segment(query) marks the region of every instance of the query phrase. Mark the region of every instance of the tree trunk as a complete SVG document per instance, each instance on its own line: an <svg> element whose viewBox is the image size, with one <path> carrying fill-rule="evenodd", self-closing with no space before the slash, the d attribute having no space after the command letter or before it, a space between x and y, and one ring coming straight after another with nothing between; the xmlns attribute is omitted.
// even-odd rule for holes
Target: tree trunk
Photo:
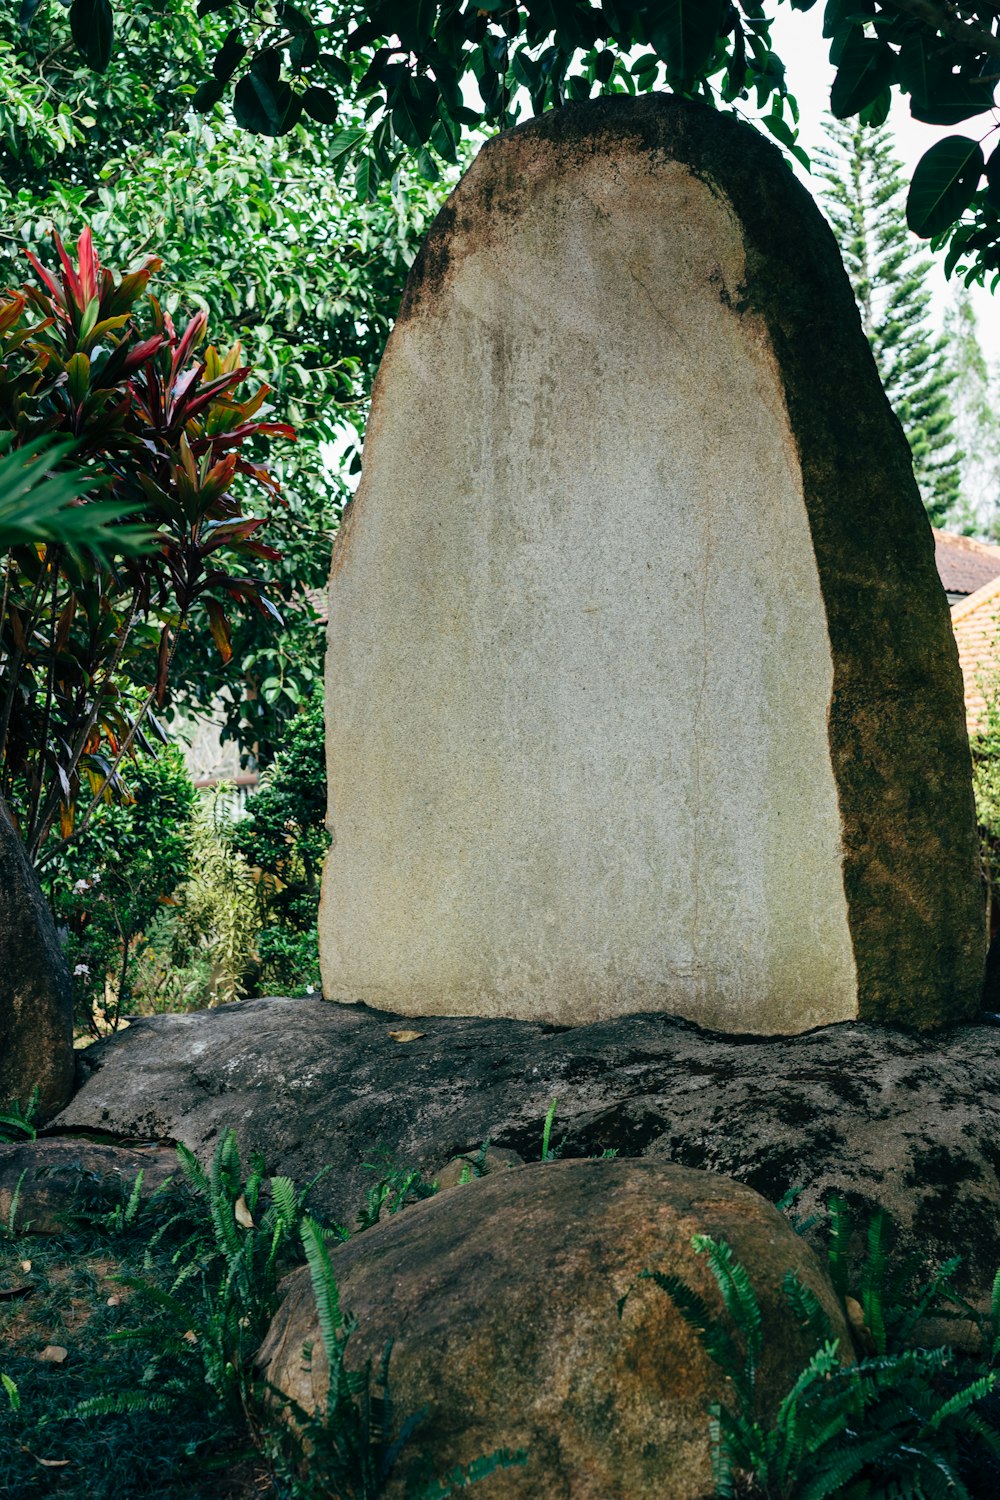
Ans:
<svg viewBox="0 0 1000 1500"><path fill-rule="evenodd" d="M58 1112L72 1095L74 1075L72 982L49 909L5 804L0 797L0 1109L15 1101L25 1104L36 1085L39 1091L38 1117L45 1121Z"/></svg>

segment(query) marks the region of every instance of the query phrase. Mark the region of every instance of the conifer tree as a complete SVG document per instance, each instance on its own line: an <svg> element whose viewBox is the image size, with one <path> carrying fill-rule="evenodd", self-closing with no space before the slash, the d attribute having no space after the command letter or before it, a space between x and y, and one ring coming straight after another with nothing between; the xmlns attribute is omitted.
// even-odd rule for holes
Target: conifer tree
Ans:
<svg viewBox="0 0 1000 1500"><path fill-rule="evenodd" d="M961 474L950 391L955 376L947 361L947 339L934 337L928 319L931 294L926 280L932 263L918 252L905 220L906 185L901 164L893 154L890 132L883 126L864 126L856 119L844 124L831 118L825 124L830 145L818 152L822 204L836 234L885 391L905 431L912 452L914 472L928 515L935 526L962 515Z"/></svg>
<svg viewBox="0 0 1000 1500"><path fill-rule="evenodd" d="M956 439L961 449L962 497L970 523L969 530L996 542L1000 534L1000 383L997 370L988 365L979 341L976 318L969 289L960 283L945 317L944 330L948 345L948 360L955 377L951 398L954 412Z"/></svg>

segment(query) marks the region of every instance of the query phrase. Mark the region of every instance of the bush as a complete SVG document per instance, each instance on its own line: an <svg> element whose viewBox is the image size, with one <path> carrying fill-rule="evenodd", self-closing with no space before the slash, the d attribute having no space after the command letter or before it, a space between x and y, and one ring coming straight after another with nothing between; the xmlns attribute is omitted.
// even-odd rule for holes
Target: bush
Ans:
<svg viewBox="0 0 1000 1500"><path fill-rule="evenodd" d="M43 873L43 885L59 926L65 933L69 963L73 974L79 1024L96 1036L114 1027L132 1004L144 954L155 919L189 869L189 832L197 795L179 750L169 748L155 758L145 753L137 758L129 778L131 801L115 805L102 802L96 809L84 841L65 843Z"/></svg>
<svg viewBox="0 0 1000 1500"><path fill-rule="evenodd" d="M233 1001L248 991L246 979L256 968L256 944L260 926L255 880L243 854L235 848L235 825L229 787L224 784L200 798L185 836L188 853L187 877L151 929L137 985L142 1010L191 1010Z"/></svg>
<svg viewBox="0 0 1000 1500"><path fill-rule="evenodd" d="M0 298L0 428L19 449L48 434L61 438L60 463L83 462L98 470L106 496L147 530L152 546L119 562L68 546L62 538L37 548L30 540L14 542L7 557L0 606L0 793L10 804L31 859L36 860L54 824L64 837L87 826L103 799L129 800L121 769L148 729L162 735L151 709L163 701L181 632L204 629L225 664L232 656L230 615L250 604L271 620L279 618L250 568L280 555L258 539L267 518L244 515L244 498L255 493L266 505L274 502L278 488L262 463L261 439L292 430L257 416L268 392L264 385L242 402L236 395L249 373L238 345L226 354L205 346L206 315L198 311L181 333L145 287L161 263L155 256L130 274L118 276L100 264L88 229L83 231L73 260L56 236L59 269L48 269L29 251L34 280Z"/></svg>
<svg viewBox="0 0 1000 1500"><path fill-rule="evenodd" d="M261 927L257 942L258 960L257 988L269 993L300 994L320 986L316 935L322 865L330 840L325 828L326 786L323 706L321 698L311 699L291 722L272 765L265 773L261 789L248 800L246 817L233 829L233 846L258 873L257 888Z"/></svg>

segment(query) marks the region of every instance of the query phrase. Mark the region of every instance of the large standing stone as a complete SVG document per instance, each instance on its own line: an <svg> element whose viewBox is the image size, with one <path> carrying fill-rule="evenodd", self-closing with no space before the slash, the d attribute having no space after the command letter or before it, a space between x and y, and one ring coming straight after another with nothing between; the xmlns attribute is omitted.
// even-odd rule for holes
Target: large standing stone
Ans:
<svg viewBox="0 0 1000 1500"><path fill-rule="evenodd" d="M664 1009L731 1032L783 1033L854 1017L931 1026L970 1014L982 983L984 939L961 676L905 439L881 388L832 234L778 153L750 128L697 104L656 97L605 99L551 113L489 143L441 212L415 265L373 394L363 480L337 540L330 591L328 738L332 832L320 925L325 995L409 1014L482 1014L578 1023L629 1011Z"/></svg>
<svg viewBox="0 0 1000 1500"><path fill-rule="evenodd" d="M72 984L51 915L20 840L0 800L0 1108L14 1100L24 1105L37 1085L39 1118L47 1119L65 1104L72 1093L74 1073Z"/></svg>
<svg viewBox="0 0 1000 1500"><path fill-rule="evenodd" d="M717 1310L721 1299L705 1260L691 1246L696 1232L725 1240L747 1269L761 1305L764 1331L757 1415L767 1422L815 1347L786 1302L783 1279L792 1270L819 1300L847 1359L851 1346L843 1315L818 1259L775 1209L748 1188L712 1174L649 1162L576 1161L521 1167L407 1209L336 1249L331 1256L342 1308L358 1319L346 1360L357 1369L370 1357L375 1366L391 1338L390 1384L400 1420L426 1408L389 1493L401 1496L415 1456L424 1449L437 1476L499 1448L527 1449L527 1464L484 1486L484 1493L515 1500L701 1500L712 1492L708 1407L732 1398L720 1373L664 1292L649 1284L638 1286L618 1318L617 1306L646 1268L677 1275ZM296 1273L257 1359L267 1380L308 1410L323 1405L329 1376L307 1269Z"/></svg>

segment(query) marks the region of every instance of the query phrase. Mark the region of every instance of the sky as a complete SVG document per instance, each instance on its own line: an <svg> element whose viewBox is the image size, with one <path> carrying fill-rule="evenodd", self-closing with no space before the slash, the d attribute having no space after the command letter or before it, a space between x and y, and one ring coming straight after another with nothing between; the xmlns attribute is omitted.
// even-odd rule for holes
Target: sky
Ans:
<svg viewBox="0 0 1000 1500"><path fill-rule="evenodd" d="M811 151L822 139L821 119L829 106L829 93L834 71L828 60L829 42L822 37L823 4L816 4L809 12L792 11L788 5L780 5L772 29L772 45L786 65L786 80L800 108L800 139L806 150ZM894 93L889 125L895 136L897 152L908 178L920 157L938 139L953 133L982 134L981 122L976 120L950 127L929 126L911 119L906 98ZM985 290L973 287L973 303L977 317L980 342L989 361L1000 363L1000 289L995 297ZM955 287L944 278L942 256L930 256L936 262L932 276L934 322L939 329ZM798 174L814 193L816 189L803 169Z"/></svg>

